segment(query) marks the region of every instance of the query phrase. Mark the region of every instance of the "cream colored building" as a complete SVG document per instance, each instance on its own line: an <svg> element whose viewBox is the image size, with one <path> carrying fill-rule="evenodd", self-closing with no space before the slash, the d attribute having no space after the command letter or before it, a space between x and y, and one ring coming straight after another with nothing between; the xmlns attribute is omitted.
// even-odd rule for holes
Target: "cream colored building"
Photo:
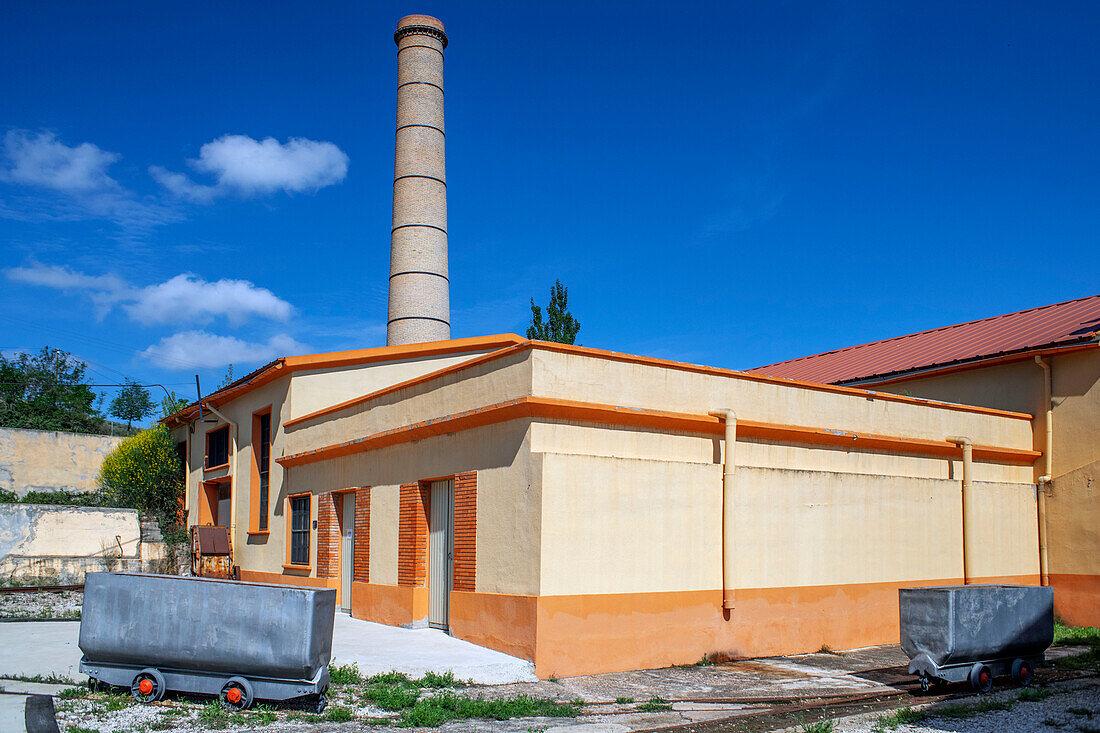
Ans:
<svg viewBox="0 0 1100 733"><path fill-rule="evenodd" d="M390 624L438 626L461 638L532 660L543 677L693 663L706 655L748 656L896 642L898 587L969 582L1040 582L1033 466L1043 451L1035 449L1031 414L781 379L579 347L528 341L508 335L279 360L204 401L205 424L194 406L168 420L189 455L187 498L190 522L229 524L243 579L334 587L354 616ZM271 414L267 503L260 502L261 417ZM228 428L226 448L211 442L218 465L206 465L209 435Z"/></svg>
<svg viewBox="0 0 1100 733"><path fill-rule="evenodd" d="M1033 414L1033 447L1045 456L1034 464L1032 480L1037 485L1042 543L1035 549L1041 560L1042 582L1055 588L1055 613L1071 624L1100 626L1100 295L1074 300L792 360L752 370L764 374L807 379Z"/></svg>

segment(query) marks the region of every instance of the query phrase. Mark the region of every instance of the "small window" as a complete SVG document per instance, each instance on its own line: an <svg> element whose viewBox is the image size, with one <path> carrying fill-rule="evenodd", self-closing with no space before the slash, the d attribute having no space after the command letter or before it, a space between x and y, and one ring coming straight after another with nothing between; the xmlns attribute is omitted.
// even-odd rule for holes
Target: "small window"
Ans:
<svg viewBox="0 0 1100 733"><path fill-rule="evenodd" d="M290 497L291 521L290 563L294 565L309 565L310 561L310 496Z"/></svg>
<svg viewBox="0 0 1100 733"><path fill-rule="evenodd" d="M268 528L269 493L270 486L269 477L270 470L271 413L259 416L259 426L260 430L258 458L259 490L259 514L258 529L265 532Z"/></svg>
<svg viewBox="0 0 1100 733"><path fill-rule="evenodd" d="M214 431L207 433L206 440L206 456L205 467L209 468L224 465L228 463L229 455L229 427L225 426Z"/></svg>

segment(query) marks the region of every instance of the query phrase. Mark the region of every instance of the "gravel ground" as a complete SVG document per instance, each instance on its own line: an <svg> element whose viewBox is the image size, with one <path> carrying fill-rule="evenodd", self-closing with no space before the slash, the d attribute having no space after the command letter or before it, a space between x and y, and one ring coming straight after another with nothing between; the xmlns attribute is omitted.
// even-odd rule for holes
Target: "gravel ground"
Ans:
<svg viewBox="0 0 1100 733"><path fill-rule="evenodd" d="M1100 733L1100 681L1094 678L1070 683L1062 683L1048 688L1053 694L1041 701L1018 701L1019 689L1006 690L977 698L970 698L913 709L925 715L923 720L910 723L899 723L897 717L880 713L857 716L835 721L834 733L940 733L948 731L956 733L979 733L1032 732ZM1011 705L1011 709L977 712L976 707L983 705ZM936 710L942 710L967 717L935 717ZM789 729L790 733L802 731L802 726Z"/></svg>
<svg viewBox="0 0 1100 733"><path fill-rule="evenodd" d="M54 618L79 619L84 594L79 591L62 591L58 592L40 591L38 592L21 592L0 594L0 619Z"/></svg>

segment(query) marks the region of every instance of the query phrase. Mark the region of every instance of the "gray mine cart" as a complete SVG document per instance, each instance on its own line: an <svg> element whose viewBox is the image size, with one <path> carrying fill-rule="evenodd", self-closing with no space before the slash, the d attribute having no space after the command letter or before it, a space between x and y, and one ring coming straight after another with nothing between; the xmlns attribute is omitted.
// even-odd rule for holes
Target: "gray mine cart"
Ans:
<svg viewBox="0 0 1100 733"><path fill-rule="evenodd" d="M320 712L326 705L335 605L335 590L194 578L122 573L88 573L78 642L83 655L78 669L94 681L129 688L137 701L146 702L161 699L167 690L218 696L230 707L246 710L255 699L279 701L300 698Z"/></svg>
<svg viewBox="0 0 1100 733"><path fill-rule="evenodd" d="M1034 666L1042 662L1044 653L1053 641L1053 590L1048 587L993 585L954 586L900 589L900 643L910 660L909 673L919 675L922 688L927 691L932 683L968 681L974 689L985 692L991 688L995 676L1010 674L1021 685L1029 685L1033 679Z"/></svg>

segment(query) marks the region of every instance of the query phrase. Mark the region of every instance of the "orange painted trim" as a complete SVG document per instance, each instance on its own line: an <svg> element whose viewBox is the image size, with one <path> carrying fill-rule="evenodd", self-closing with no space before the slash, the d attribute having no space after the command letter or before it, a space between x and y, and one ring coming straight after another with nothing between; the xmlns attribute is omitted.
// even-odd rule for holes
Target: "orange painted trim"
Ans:
<svg viewBox="0 0 1100 733"><path fill-rule="evenodd" d="M218 465L206 467L205 465L203 469L204 473L211 472L228 469L231 463L227 462Z"/></svg>
<svg viewBox="0 0 1100 733"><path fill-rule="evenodd" d="M380 432L365 437L281 457L276 459L284 467L296 466L410 442L521 418L552 419L719 435L724 434L724 423L717 418L707 415L632 408L549 398L525 397ZM962 447L950 442L752 421L738 420L738 437L756 438L778 442L805 443L911 454L961 457ZM974 445L972 454L976 460L1030 465L1042 455L1040 451L980 445Z"/></svg>
<svg viewBox="0 0 1100 733"><path fill-rule="evenodd" d="M247 381L230 388L214 392L203 399L204 404L211 404L220 407L242 395L283 376L306 369L320 369L398 360L408 358L425 357L498 348L526 342L523 338L514 334L500 334L489 336L421 343L281 358L261 368ZM197 403L161 420L171 427L192 420L198 413Z"/></svg>
<svg viewBox="0 0 1100 733"><path fill-rule="evenodd" d="M312 565L283 564L282 567L284 570L291 571L299 571L308 573L312 573Z"/></svg>
<svg viewBox="0 0 1100 733"><path fill-rule="evenodd" d="M276 585L287 585L296 587L319 588L330 588L338 591L338 583L332 580L290 575L285 574L241 569L241 581L264 583Z"/></svg>
<svg viewBox="0 0 1100 733"><path fill-rule="evenodd" d="M1033 415L976 406L962 405L850 387L795 380L713 367L702 366L650 357L644 357L586 347L548 342L532 341L530 347L548 351L601 358L610 360L718 376L725 376L757 382L801 387L809 390L866 397L870 396L887 401L927 406L958 411L1001 416L1031 421Z"/></svg>
<svg viewBox="0 0 1100 733"><path fill-rule="evenodd" d="M920 371L895 377L879 380L872 377L856 378L848 381L861 381L868 386L879 386L906 382L936 376L990 367L1009 363L1032 362L1035 356L1044 357L1055 356L1078 351L1100 348L1100 343L1092 341L1065 347L1029 350L1010 355L979 360L960 364L937 367L932 366L925 368L917 367Z"/></svg>
<svg viewBox="0 0 1100 733"><path fill-rule="evenodd" d="M1054 588L1055 613L1066 623L1078 626L1100 626L1100 574L1075 574L1051 573L1048 577L1049 585Z"/></svg>
<svg viewBox="0 0 1100 733"><path fill-rule="evenodd" d="M304 568L311 571L312 563L305 565L296 565L291 562L291 536L292 524L291 499L305 497L309 498L309 520L307 524L310 533L308 547L312 548L313 538L313 532L312 527L314 507L312 492L300 492L286 496L284 513L285 521L285 555L286 563L283 565L284 569L291 568ZM312 559L312 550L310 550L311 555Z"/></svg>
<svg viewBox="0 0 1100 733"><path fill-rule="evenodd" d="M353 581L352 585L351 614L354 618L392 625L402 626L426 619L428 615L429 592L427 587L377 584Z"/></svg>
<svg viewBox="0 0 1100 733"><path fill-rule="evenodd" d="M288 420L283 425L287 428L369 402L382 396L437 379L444 376L462 371L524 349L527 345L519 344L504 348L416 377L404 381L346 401Z"/></svg>
<svg viewBox="0 0 1100 733"><path fill-rule="evenodd" d="M262 533L266 534L269 530L261 530L259 509L260 503L260 491L259 456L257 442L261 434L260 421L264 415L273 416L272 404L252 412L250 440L250 482L249 493L248 534L253 535ZM268 527L270 527L270 514L271 508L269 483L268 510ZM269 480L270 478L270 460L271 454L269 448Z"/></svg>
<svg viewBox="0 0 1100 733"><path fill-rule="evenodd" d="M1039 574L1031 574L1029 575L997 576L989 576L969 577L965 580L967 585L1018 585L1037 586L1041 585L1041 579Z"/></svg>
<svg viewBox="0 0 1100 733"><path fill-rule="evenodd" d="M269 530L257 531L252 531L250 530L246 532L246 536L268 536L271 534Z"/></svg>

